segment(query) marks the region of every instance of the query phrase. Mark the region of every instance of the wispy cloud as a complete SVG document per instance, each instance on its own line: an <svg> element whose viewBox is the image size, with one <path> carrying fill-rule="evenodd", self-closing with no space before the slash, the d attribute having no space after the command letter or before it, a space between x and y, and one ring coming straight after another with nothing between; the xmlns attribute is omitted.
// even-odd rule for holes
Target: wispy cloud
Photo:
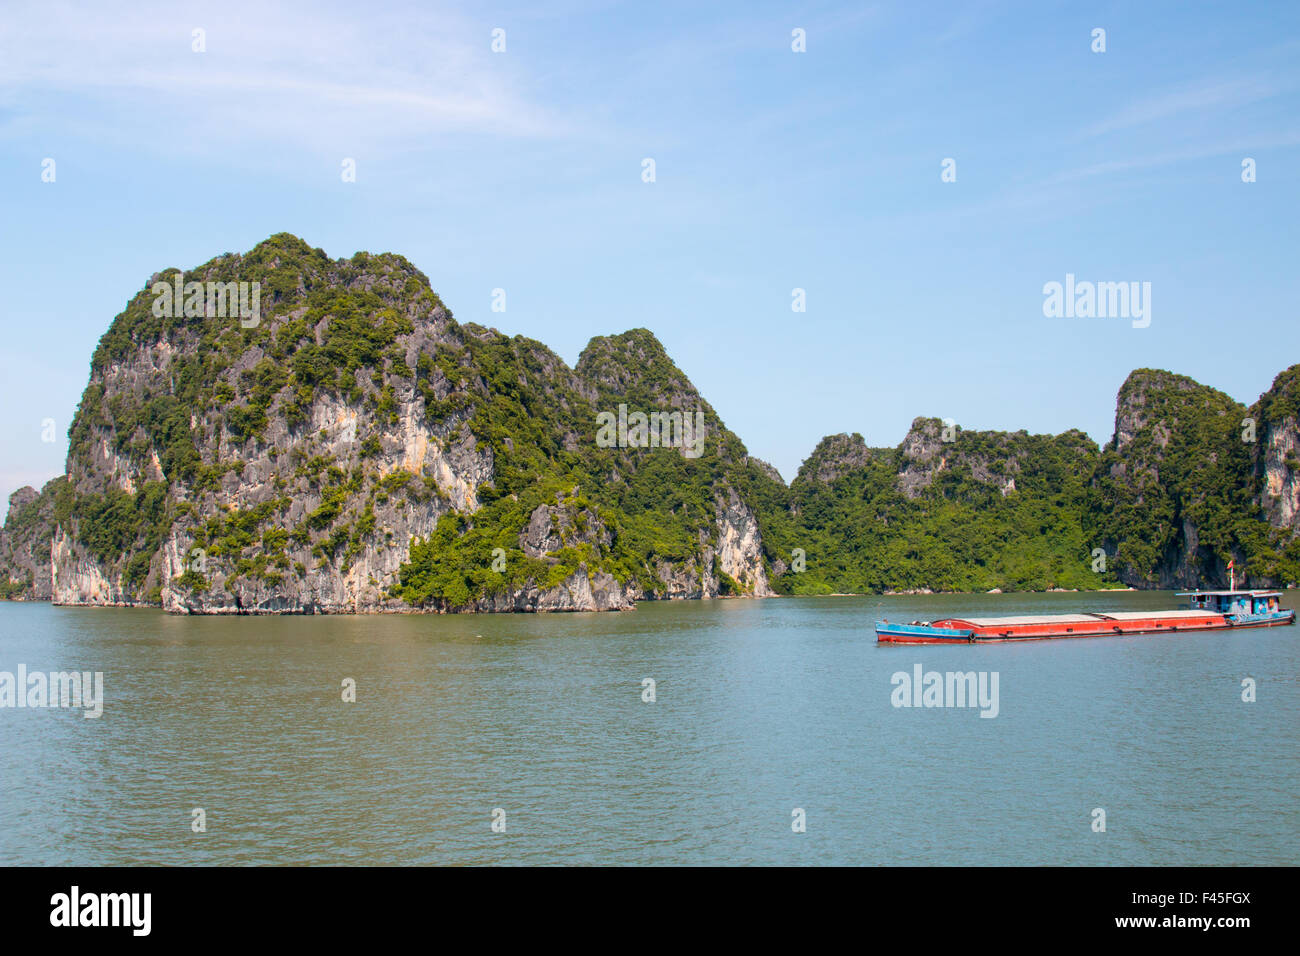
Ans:
<svg viewBox="0 0 1300 956"><path fill-rule="evenodd" d="M1087 128L1084 135L1097 136L1125 129L1141 126L1193 112L1203 112L1241 106L1275 96L1281 91L1276 82L1256 77L1246 77L1191 85L1150 95L1134 101L1113 115Z"/></svg>
<svg viewBox="0 0 1300 956"><path fill-rule="evenodd" d="M1140 171L1229 155L1244 157L1253 151L1284 148L1300 145L1300 129L1279 135L1237 139L1229 141L1113 160L1064 171L1043 181L1045 185L1077 181L1096 177Z"/></svg>
<svg viewBox="0 0 1300 956"><path fill-rule="evenodd" d="M355 145L408 147L434 135L465 132L506 137L547 137L563 130L566 122L525 95L526 81L509 54L492 54L490 30L442 3L390 13L348 4L336 7L232 3L206 8L179 8L170 4L135 3L96 8L39 2L8 4L0 44L0 99L10 131L41 123L41 113L57 103L59 129L77 128L97 136L112 128L119 136L208 150L258 143L265 148L293 147L340 152ZM193 30L203 29L206 52L193 52Z"/></svg>

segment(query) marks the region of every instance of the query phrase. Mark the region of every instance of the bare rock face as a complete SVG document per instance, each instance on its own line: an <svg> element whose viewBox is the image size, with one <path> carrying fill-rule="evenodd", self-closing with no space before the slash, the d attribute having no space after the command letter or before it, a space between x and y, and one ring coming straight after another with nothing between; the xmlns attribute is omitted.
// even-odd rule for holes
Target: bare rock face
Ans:
<svg viewBox="0 0 1300 956"><path fill-rule="evenodd" d="M221 520L228 514L264 509L269 513L262 535L282 533L285 544L280 570L258 575L240 574L207 539L187 532L184 524L174 525L154 563L162 603L168 610L193 613L299 612L377 610L387 606L382 589L392 582L405 551L391 542L406 543L412 534L426 534L454 501L473 508L475 487L491 472L490 462L475 454L472 438L443 443L432 437L422 422L420 402L401 402L396 421L375 428L380 451L367 462L371 483L381 486L395 476L403 479L402 490L414 486L425 492L411 496L383 493L368 503L375 527L386 531L361 539L344 572L322 561L311 536L294 541L290 534L321 508L328 491L297 472L303 460L315 457L351 471L360 465L356 428L364 413L330 396L319 396L309 409L306 427L294 430L280 418L272 419L263 439L239 442L217 421L207 422L212 438L202 452L237 465L223 475L217 488L203 496L191 496L185 487L175 489L201 522ZM103 584L86 579L91 572L83 552L80 561L55 566L55 603L84 603L103 591ZM207 583L202 591L179 584L189 561ZM404 432L415 436L409 447L403 444ZM64 542L71 557L76 548Z"/></svg>
<svg viewBox="0 0 1300 956"><path fill-rule="evenodd" d="M564 548L591 544L601 548L609 548L613 543L613 537L599 516L589 508L580 508L570 504L562 493L555 504L538 506L533 512L526 527L519 535L520 548L528 557L543 558Z"/></svg>
<svg viewBox="0 0 1300 956"><path fill-rule="evenodd" d="M244 573L204 536L187 533L184 521L175 524L151 566L162 607L177 613L353 613L399 609L402 603L386 596L409 552L410 538L429 535L441 516L453 510L472 512L478 507L477 489L493 477L493 455L467 429L432 426L427 419L424 399L405 382L387 419L377 418L364 406L327 394L317 395L296 427L274 411L262 436L242 440L230 432L219 415L195 420L195 431L208 437L198 448L203 458L231 464L214 490L200 497L179 484L173 492L194 509L190 528L237 513L266 509L269 515L261 536L279 533L285 542L279 565L259 574ZM67 534L55 533L52 554L52 601L61 604L122 604L143 603L116 574ZM350 541L350 555L343 564L323 560L320 535L291 536L326 506L332 489L303 469L312 460L352 475L364 470L371 495L367 502L364 485L340 496L372 530ZM116 454L102 454L109 441L105 435L81 476L83 486L110 485L131 494L157 477ZM142 382L150 371L165 380L171 373L167 362L146 361L142 368L115 366L112 379ZM206 584L201 590L180 582L192 563ZM342 523L317 521L323 532ZM371 441L363 458L363 435ZM146 462L157 461L156 449Z"/></svg>
<svg viewBox="0 0 1300 956"><path fill-rule="evenodd" d="M1300 424L1295 417L1288 416L1277 422L1267 424L1261 437L1260 468L1262 472L1263 486L1260 501L1269 522L1273 527L1286 530L1293 534L1300 532Z"/></svg>
<svg viewBox="0 0 1300 956"><path fill-rule="evenodd" d="M521 549L530 557L541 557L549 552L558 550L562 545L562 537L553 525L550 506L540 504L530 518L529 525L519 536Z"/></svg>
<svg viewBox="0 0 1300 956"><path fill-rule="evenodd" d="M1254 466L1259 493L1257 499L1269 524L1286 538L1300 534L1300 364L1280 373L1270 388L1249 411L1249 424L1255 429Z"/></svg>
<svg viewBox="0 0 1300 956"><path fill-rule="evenodd" d="M52 581L52 602L58 604L82 604L112 606L133 606L136 602L131 594L123 589L119 578L107 575L102 565L75 544L73 537L56 525L54 529L51 549Z"/></svg>
<svg viewBox="0 0 1300 956"><path fill-rule="evenodd" d="M657 579L663 586L656 592L639 596L646 598L654 597L671 600L694 599L710 599L718 596L720 590L716 575L712 573L712 550L705 546L699 558L692 556L685 561L675 563L660 561L657 568Z"/></svg>
<svg viewBox="0 0 1300 956"><path fill-rule="evenodd" d="M761 597L771 596L775 593L771 590L763 564L761 538L758 522L753 513L732 488L728 490L727 499L718 498L715 502L718 531L717 546L717 569L737 584L741 593Z"/></svg>
<svg viewBox="0 0 1300 956"><path fill-rule="evenodd" d="M512 612L516 613L545 612L630 610L635 606L616 578L605 572L590 573L584 563L569 577L555 587L543 588L534 585L491 594L476 600L471 607L463 609L486 613Z"/></svg>
<svg viewBox="0 0 1300 956"><path fill-rule="evenodd" d="M560 586L540 593L536 609L544 611L567 610L617 610L631 608L631 602L626 599L617 580L607 573L589 574L586 565L581 565L578 570Z"/></svg>

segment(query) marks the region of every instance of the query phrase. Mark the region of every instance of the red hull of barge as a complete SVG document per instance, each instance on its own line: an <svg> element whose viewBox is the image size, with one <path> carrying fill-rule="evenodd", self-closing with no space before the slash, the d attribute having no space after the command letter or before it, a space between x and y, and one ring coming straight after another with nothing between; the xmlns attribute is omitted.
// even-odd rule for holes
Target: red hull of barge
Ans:
<svg viewBox="0 0 1300 956"><path fill-rule="evenodd" d="M1190 599L1191 608L1154 612L1142 611L1083 612L1067 614L959 618L892 624L886 620L876 622L877 641L883 643L914 644L940 644L1021 641L1244 628L1293 624L1296 611L1281 606L1281 593L1276 591L1230 590L1224 591L1192 591L1178 595Z"/></svg>
<svg viewBox="0 0 1300 956"><path fill-rule="evenodd" d="M1222 614L1198 614L1194 616L1184 611L1168 615L1156 614L1121 618L1117 615L1087 615L1091 619L1059 620L1047 619L1037 622L985 624L963 619L947 619L930 622L930 627L972 632L966 641L997 642L1077 638L1186 631L1205 631L1221 629L1286 625L1292 623L1290 618L1233 623ZM921 634L888 633L879 635L880 642L906 644L937 644L960 643L964 639L949 637L932 637Z"/></svg>

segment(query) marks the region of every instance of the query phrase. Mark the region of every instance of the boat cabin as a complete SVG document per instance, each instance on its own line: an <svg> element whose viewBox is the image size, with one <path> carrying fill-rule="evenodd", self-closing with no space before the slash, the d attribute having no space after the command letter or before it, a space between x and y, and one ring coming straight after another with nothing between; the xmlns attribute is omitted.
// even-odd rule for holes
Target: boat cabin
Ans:
<svg viewBox="0 0 1300 956"><path fill-rule="evenodd" d="M1277 614L1281 609L1280 601L1281 593L1274 591L1246 590L1227 590L1223 591L1204 591L1180 592L1178 596L1185 596L1189 598L1189 605L1191 609L1233 616L1244 616Z"/></svg>

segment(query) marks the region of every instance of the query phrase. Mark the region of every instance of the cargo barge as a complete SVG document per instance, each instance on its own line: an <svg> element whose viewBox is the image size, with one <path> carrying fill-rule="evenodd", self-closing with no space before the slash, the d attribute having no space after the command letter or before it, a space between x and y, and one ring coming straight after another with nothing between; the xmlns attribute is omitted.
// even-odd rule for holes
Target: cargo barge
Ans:
<svg viewBox="0 0 1300 956"><path fill-rule="evenodd" d="M1296 611L1281 607L1281 592L1256 590L1187 591L1177 596L1190 598L1188 608L1165 611L1103 612L997 617L967 617L894 624L885 619L875 623L879 643L924 644L979 643L1198 631L1286 625L1294 622Z"/></svg>

